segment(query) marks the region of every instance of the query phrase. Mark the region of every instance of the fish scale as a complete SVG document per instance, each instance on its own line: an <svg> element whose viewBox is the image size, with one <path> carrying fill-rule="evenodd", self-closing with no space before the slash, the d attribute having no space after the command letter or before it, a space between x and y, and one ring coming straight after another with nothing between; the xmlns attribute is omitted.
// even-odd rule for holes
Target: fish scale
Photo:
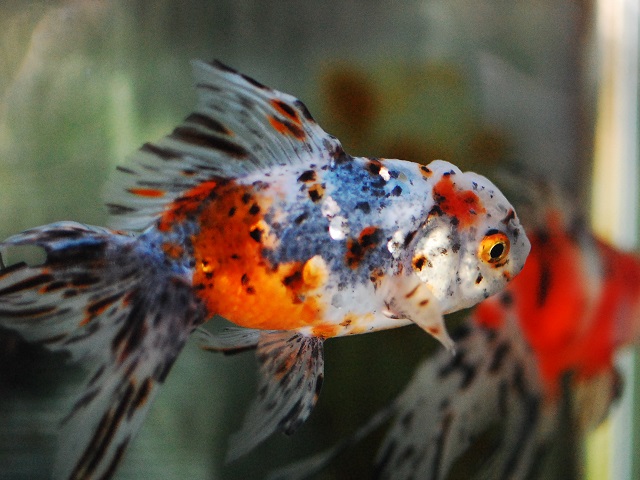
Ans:
<svg viewBox="0 0 640 480"><path fill-rule="evenodd" d="M219 63L193 62L198 99L195 110L166 137L144 144L124 166L117 167L105 197L114 230L69 223L48 225L9 238L4 245L36 245L45 248L48 259L40 266L10 266L0 270L0 324L54 350L73 350L74 358L99 357L97 368L66 421L55 471L56 478L108 478L112 475L188 336L207 320L219 315L236 324L238 331L202 335L204 348L230 353L255 348L260 369L259 394L251 406L241 431L233 437L228 458L238 458L277 430L290 434L308 417L317 400L323 377L323 342L328 338L398 327L414 322L453 351L442 315L471 305L501 290L521 269L531 247L510 203L488 179L437 160L426 166L400 160L354 157L346 153L338 140L320 128L302 102Z"/></svg>

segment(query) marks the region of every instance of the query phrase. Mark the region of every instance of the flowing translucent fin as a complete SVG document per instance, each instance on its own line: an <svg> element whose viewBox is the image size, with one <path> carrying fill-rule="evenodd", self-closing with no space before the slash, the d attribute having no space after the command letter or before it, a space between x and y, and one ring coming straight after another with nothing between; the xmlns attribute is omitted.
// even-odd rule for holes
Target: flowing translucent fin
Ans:
<svg viewBox="0 0 640 480"><path fill-rule="evenodd" d="M227 354L238 353L247 350L256 348L260 339L260 335L265 332L261 330L244 328L228 327L217 333L212 333L202 327L196 330L201 348L209 351L222 352Z"/></svg>
<svg viewBox="0 0 640 480"><path fill-rule="evenodd" d="M543 438L544 424L541 408L541 390L532 354L518 335L512 322L506 322L510 324L509 332L488 330L473 326L467 329L458 343L458 351L454 357L441 351L423 363L398 401L398 411L375 460L380 479L445 479L455 462L484 434L494 428L500 428L499 443L487 464L494 478L527 478L523 476L507 476L514 473L523 474L532 467Z"/></svg>
<svg viewBox="0 0 640 480"><path fill-rule="evenodd" d="M120 228L141 230L153 223L170 203L201 185L220 178L234 178L258 169L265 170L284 164L328 164L332 159L345 155L339 141L318 126L303 103L294 97L270 88L216 61L210 64L194 60L193 67L198 95L197 108L169 135L156 142L143 145L126 166L119 167L107 192L106 199L112 218L111 223Z"/></svg>
<svg viewBox="0 0 640 480"><path fill-rule="evenodd" d="M335 458L355 445L390 419L395 412L396 408L396 404L392 403L385 408L379 411L352 435L340 441L333 446L323 451L297 462L290 464L267 475L267 480L300 480L314 477L331 463Z"/></svg>
<svg viewBox="0 0 640 480"><path fill-rule="evenodd" d="M42 265L31 266L21 263L0 270L0 326L16 331L29 341L39 342L54 351L69 351L74 360L95 359L96 368L63 424L59 437L59 448L53 478L110 478L133 436L141 425L152 399L194 326L201 321L203 315L186 282L166 271L164 264L155 260L135 238L104 229L66 222L33 229L10 238L0 246L37 245L46 251L46 259Z"/></svg>
<svg viewBox="0 0 640 480"><path fill-rule="evenodd" d="M487 432L495 428L500 429L499 440L478 470L474 472L474 478L524 478L535 469L548 439L548 433L557 413L552 405L543 411L540 403L541 391L534 370L530 352L521 340L514 339L512 333L489 331L476 326L471 321L455 334L457 353L453 356L442 349L421 364L405 391L391 404L377 413L362 427L351 436L324 451L274 471L268 476L268 480L297 480L314 477L337 456L350 448L389 419L394 418L376 458L376 479L402 479L436 480L448 478L452 467Z"/></svg>
<svg viewBox="0 0 640 480"><path fill-rule="evenodd" d="M227 461L233 461L248 452L276 431L292 434L309 416L317 400L322 383L324 366L323 353L323 339L289 332L266 332L261 335L256 354L260 367L260 372L257 398L249 408L241 430L231 437Z"/></svg>

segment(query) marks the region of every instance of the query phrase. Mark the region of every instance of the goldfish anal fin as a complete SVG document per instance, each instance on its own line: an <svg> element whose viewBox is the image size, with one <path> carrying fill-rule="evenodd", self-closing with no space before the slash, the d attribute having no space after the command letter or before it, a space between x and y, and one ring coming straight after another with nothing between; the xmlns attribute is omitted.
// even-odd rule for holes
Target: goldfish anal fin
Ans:
<svg viewBox="0 0 640 480"><path fill-rule="evenodd" d="M266 332L261 335L256 352L260 371L257 398L249 408L241 430L232 436L227 459L232 461L248 452L277 430L291 435L303 423L310 414L318 398L323 378L324 363L323 356L323 339L290 332Z"/></svg>
<svg viewBox="0 0 640 480"><path fill-rule="evenodd" d="M141 230L153 223L172 202L202 184L220 178L234 178L256 170L267 170L277 165L291 164L326 163L345 154L339 141L327 133L315 122L304 104L294 97L270 88L218 62L208 63L193 61L193 67L198 95L197 108L172 133L156 142L144 144L130 160L129 164L119 167L106 194L106 202L112 216L111 223L118 228Z"/></svg>

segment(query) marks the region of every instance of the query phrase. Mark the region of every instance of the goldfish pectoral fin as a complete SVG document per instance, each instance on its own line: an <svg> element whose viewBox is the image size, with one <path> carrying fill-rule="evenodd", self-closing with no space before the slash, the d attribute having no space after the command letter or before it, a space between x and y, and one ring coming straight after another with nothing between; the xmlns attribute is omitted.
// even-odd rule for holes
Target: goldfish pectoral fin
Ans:
<svg viewBox="0 0 640 480"><path fill-rule="evenodd" d="M443 315L439 311L428 313L420 317L411 317L411 320L421 328L439 341L451 354L455 354L456 350L455 342L453 340L450 336L446 328Z"/></svg>
<svg viewBox="0 0 640 480"><path fill-rule="evenodd" d="M265 332L261 334L256 353L260 371L257 397L249 408L240 431L231 437L227 461L232 461L247 453L277 430L290 435L307 419L316 403L318 398L324 375L323 339L290 332L279 332Z"/></svg>
<svg viewBox="0 0 640 480"><path fill-rule="evenodd" d="M438 301L434 296L429 287L416 276L401 276L393 278L385 288L387 296L385 303L388 307L388 315L398 318L407 318L438 340L453 354L455 350L455 344L447 332L441 307Z"/></svg>
<svg viewBox="0 0 640 480"><path fill-rule="evenodd" d="M527 478L543 449L545 426L541 402L542 392L534 374L535 360L522 338L511 337L475 326L472 320L456 332L457 350L455 357L441 350L420 365L411 381L399 398L397 412L376 457L376 468L380 479L406 480L419 477L425 472L430 472L429 478L438 479L448 478L455 463L476 445L485 449L498 434L500 440L478 466L481 478Z"/></svg>
<svg viewBox="0 0 640 480"><path fill-rule="evenodd" d="M243 328L229 327L225 328L219 332L213 333L202 327L200 327L195 330L198 337L198 341L201 348L208 351L221 352L225 354L231 354L238 353L256 348L263 330Z"/></svg>

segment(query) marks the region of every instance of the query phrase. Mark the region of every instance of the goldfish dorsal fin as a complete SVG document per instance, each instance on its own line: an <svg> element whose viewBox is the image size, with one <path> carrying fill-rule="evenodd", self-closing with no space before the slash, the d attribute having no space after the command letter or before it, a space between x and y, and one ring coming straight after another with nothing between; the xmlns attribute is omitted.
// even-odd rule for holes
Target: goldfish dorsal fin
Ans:
<svg viewBox="0 0 640 480"><path fill-rule="evenodd" d="M142 230L154 222L171 202L203 183L222 178L235 178L260 170L268 171L276 166L291 164L328 163L333 159L345 155L338 140L324 131L314 120L304 104L295 97L270 88L216 61L209 63L194 61L193 66L198 96L197 108L170 134L156 142L144 144L132 157L127 165L118 167L107 191L106 202L112 216L111 224L119 228Z"/></svg>

